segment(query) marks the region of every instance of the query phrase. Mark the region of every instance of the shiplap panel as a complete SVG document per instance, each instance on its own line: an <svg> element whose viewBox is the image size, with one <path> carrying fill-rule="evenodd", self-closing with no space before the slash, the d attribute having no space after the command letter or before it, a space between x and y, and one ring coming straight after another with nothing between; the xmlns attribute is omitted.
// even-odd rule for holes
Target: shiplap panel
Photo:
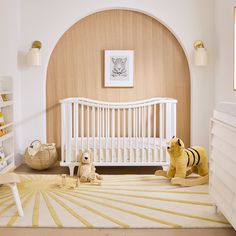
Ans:
<svg viewBox="0 0 236 236"><path fill-rule="evenodd" d="M172 97L178 99L177 112L177 135L184 140L186 146L189 146L190 136L190 75L187 60L183 50L176 38L168 29L155 19L142 13L126 10L107 10L87 16L76 23L62 35L51 55L48 67L47 76L47 141L56 143L60 147L60 119L59 100L63 98L78 96L107 101L133 101L150 98L158 96ZM104 50L134 50L134 88L104 88ZM157 124L159 115L157 113Z"/></svg>

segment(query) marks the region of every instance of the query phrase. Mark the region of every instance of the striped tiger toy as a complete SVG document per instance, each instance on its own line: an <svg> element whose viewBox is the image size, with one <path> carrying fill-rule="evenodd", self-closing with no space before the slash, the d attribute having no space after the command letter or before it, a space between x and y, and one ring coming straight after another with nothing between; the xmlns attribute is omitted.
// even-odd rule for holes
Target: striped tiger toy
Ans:
<svg viewBox="0 0 236 236"><path fill-rule="evenodd" d="M184 178L189 174L193 172L199 174L200 176L204 176L208 175L208 162L207 158L206 153L203 147L197 146L190 148L186 149L182 140L178 138L174 137L173 137L169 144L170 145L166 148L170 156L170 165L167 172L167 177L171 178L175 177Z"/></svg>

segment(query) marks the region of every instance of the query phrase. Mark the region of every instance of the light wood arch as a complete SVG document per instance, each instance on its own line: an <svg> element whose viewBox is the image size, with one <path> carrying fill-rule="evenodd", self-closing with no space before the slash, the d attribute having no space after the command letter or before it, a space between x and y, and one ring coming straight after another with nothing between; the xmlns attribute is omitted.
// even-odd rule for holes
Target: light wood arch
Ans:
<svg viewBox="0 0 236 236"><path fill-rule="evenodd" d="M139 12L128 10L108 10L92 14L80 20L64 33L55 47L51 55L47 71L46 91L47 109L47 142L56 142L58 147L60 146L60 117L59 100L63 98L78 96L107 101L134 101L159 96L166 96L178 99L177 112L177 135L184 140L187 147L190 142L190 74L187 59L183 49L176 38L165 26L155 19L145 14ZM129 50L134 50L134 88L104 88L104 50Z"/></svg>

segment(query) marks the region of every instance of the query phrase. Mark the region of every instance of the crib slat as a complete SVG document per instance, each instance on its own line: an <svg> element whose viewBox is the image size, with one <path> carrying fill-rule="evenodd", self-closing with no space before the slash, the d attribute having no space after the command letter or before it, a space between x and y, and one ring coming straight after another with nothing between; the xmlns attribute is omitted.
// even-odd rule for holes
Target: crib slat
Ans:
<svg viewBox="0 0 236 236"><path fill-rule="evenodd" d="M165 126L166 130L165 145L167 145L167 141L168 143L171 139L173 135L172 132L172 105L171 103L167 103L165 104L166 108L166 128ZM166 148L165 147L164 153L165 153L164 157L164 161L168 161L167 160L168 153Z"/></svg>
<svg viewBox="0 0 236 236"><path fill-rule="evenodd" d="M170 123L171 123L170 139L172 136L176 136L176 103L172 103L171 106L171 113L170 115L171 119ZM165 161L168 162L169 162L170 157L169 156L168 152L166 152L166 154Z"/></svg>
<svg viewBox="0 0 236 236"><path fill-rule="evenodd" d="M157 154L156 141L157 137L156 139L156 106L158 105L154 104L154 109L153 107L154 111L154 117L153 122L154 122L153 126L153 130L154 144L154 160L155 162L158 161L157 158Z"/></svg>
<svg viewBox="0 0 236 236"><path fill-rule="evenodd" d="M105 143L106 141L105 148L105 159L107 163L108 161L108 110L107 108L105 112L106 116L106 132Z"/></svg>
<svg viewBox="0 0 236 236"><path fill-rule="evenodd" d="M108 139L110 136L110 110L108 107L107 112L107 114L108 118L107 116L108 120L107 122L108 124Z"/></svg>
<svg viewBox="0 0 236 236"><path fill-rule="evenodd" d="M95 111L97 119L97 123L96 125L97 127L96 126L97 130L97 134L94 135L97 137L99 136L99 108L96 108L96 113Z"/></svg>
<svg viewBox="0 0 236 236"><path fill-rule="evenodd" d="M151 161L151 157L150 153L151 155L150 150L150 138L151 134L150 136L151 129L150 131L151 128L150 126L151 124L151 116L150 118L151 114L151 110L149 109L151 109L149 105L148 107L148 121L147 119L148 125L148 160L149 164Z"/></svg>
<svg viewBox="0 0 236 236"><path fill-rule="evenodd" d="M93 149L94 159L96 155L95 156L96 152L95 154L95 108L93 105L92 110L92 135L93 145Z"/></svg>
<svg viewBox="0 0 236 236"><path fill-rule="evenodd" d="M135 144L136 138L135 140L136 134L136 115L135 117L136 113L136 108L131 109L133 110L133 119L132 117L133 122L133 126L132 131L133 129L132 138L132 142L134 142L133 148L136 152L136 142ZM135 154L134 150L133 150L132 161L133 162L135 162Z"/></svg>
<svg viewBox="0 0 236 236"><path fill-rule="evenodd" d="M95 135L95 145L96 153L94 153L94 161L95 159L97 163L98 162L98 158L97 147L97 141L98 141L97 137L99 137L99 116L98 109L100 108L96 108L95 113L95 119L97 116L97 123L95 123L95 126L97 126L95 130L96 130Z"/></svg>
<svg viewBox="0 0 236 236"><path fill-rule="evenodd" d="M90 132L89 134L90 130L90 108L91 107L87 106L87 118L86 116L87 120L87 150L89 151L90 150L90 146L89 142Z"/></svg>
<svg viewBox="0 0 236 236"><path fill-rule="evenodd" d="M84 150L84 144L83 146L84 142L84 106L82 103L81 108L81 147L82 153Z"/></svg>
<svg viewBox="0 0 236 236"><path fill-rule="evenodd" d="M139 121L139 126L138 131L139 129L138 137L141 138L141 109L143 108L139 107L138 110L139 108L139 115L138 119Z"/></svg>
<svg viewBox="0 0 236 236"><path fill-rule="evenodd" d="M120 153L120 109L118 109L117 114L117 150L118 158L118 162L121 162Z"/></svg>
<svg viewBox="0 0 236 236"><path fill-rule="evenodd" d="M131 155L132 157L132 142L131 138L132 132L132 121L131 116L132 118L131 113L131 108L129 108L128 111L128 126L129 142L129 162L132 162L131 157L132 159Z"/></svg>
<svg viewBox="0 0 236 236"><path fill-rule="evenodd" d="M166 141L170 141L171 137L173 136L172 133L172 121L171 123L172 119L172 105L171 103L167 103L166 106Z"/></svg>
<svg viewBox="0 0 236 236"><path fill-rule="evenodd" d="M100 107L99 109L99 126L100 130L99 137L99 162L102 162L102 120L101 119L102 115Z"/></svg>
<svg viewBox="0 0 236 236"><path fill-rule="evenodd" d="M106 141L107 143L106 135L105 130L106 132L105 124L105 120L107 120L106 111L105 113L105 108L102 108L102 118L103 116L102 121L102 125L103 134L102 136L104 141L105 139L105 144L104 146L103 142L102 140L102 144L103 149L105 145L105 157L103 160L105 159L105 162L107 162L107 156L106 158L107 154L107 150L106 152L107 148L107 144Z"/></svg>
<svg viewBox="0 0 236 236"><path fill-rule="evenodd" d="M111 153L112 157L111 158L112 162L115 162L114 157L115 159L114 154L114 143L115 139L114 141L115 135L115 111L116 110L112 109L112 144L111 142L112 155Z"/></svg>
<svg viewBox="0 0 236 236"><path fill-rule="evenodd" d="M110 136L111 138L110 131L110 125L111 127L110 122L110 110L108 107L107 111L107 115L108 121L107 120L108 126L108 151L107 149L108 155L108 159L110 156L110 152L109 152L111 144L110 140L111 142ZM108 161L111 161L111 157L110 160Z"/></svg>
<svg viewBox="0 0 236 236"><path fill-rule="evenodd" d="M145 123L144 118L144 107L142 107L142 113L141 111L142 115L142 162L145 162L144 157L145 159L145 155L144 142L144 131L145 133L144 127Z"/></svg>
<svg viewBox="0 0 236 236"><path fill-rule="evenodd" d="M133 110L133 119L132 117L133 123L133 128L132 131L133 129L132 137L136 137L136 122L135 118L137 118L135 116L136 112L136 108L131 109Z"/></svg>
<svg viewBox="0 0 236 236"><path fill-rule="evenodd" d="M172 127L172 136L176 136L176 103L173 103L172 106L172 124L173 122Z"/></svg>
<svg viewBox="0 0 236 236"><path fill-rule="evenodd" d="M144 136L146 139L146 106L143 107L144 119L143 118L144 125Z"/></svg>
<svg viewBox="0 0 236 236"><path fill-rule="evenodd" d="M139 150L138 143L138 131L139 127L138 118L138 114L139 108L135 108L135 124L136 128L135 139L136 146L135 144L136 151L135 162L138 162L138 154Z"/></svg>
<svg viewBox="0 0 236 236"><path fill-rule="evenodd" d="M163 139L164 123L164 116L163 118L164 113L163 111L164 107L163 103L160 103L159 116L159 131L160 147L160 161L163 162Z"/></svg>
<svg viewBox="0 0 236 236"><path fill-rule="evenodd" d="M66 106L66 116L67 114L66 120L67 125L66 130L67 130L66 147L66 158L69 163L72 163L73 159L72 161L71 151L72 149L71 145L72 133L72 105L71 103L67 103Z"/></svg>
<svg viewBox="0 0 236 236"><path fill-rule="evenodd" d="M123 111L123 154L124 152L123 159L124 157L123 162L126 162L127 161L126 150L126 139L125 141L126 137L126 112L124 108Z"/></svg>
<svg viewBox="0 0 236 236"><path fill-rule="evenodd" d="M77 157L78 153L78 123L79 125L78 121L79 123L78 118L78 105L77 103L73 103L74 109L74 139L75 155L75 159L78 163L79 159L78 161L78 155Z"/></svg>
<svg viewBox="0 0 236 236"><path fill-rule="evenodd" d="M66 123L65 118L65 104L63 103L61 103L61 161L64 162L66 161L65 156L65 144L66 130L65 123L66 125L65 121Z"/></svg>
<svg viewBox="0 0 236 236"><path fill-rule="evenodd" d="M105 135L105 128L104 124L105 120L105 108L102 108L102 136L104 139Z"/></svg>
<svg viewBox="0 0 236 236"><path fill-rule="evenodd" d="M142 114L141 110L142 112L142 107L139 107L139 116L138 114L139 118L138 116L139 123L138 128L139 132L139 136L137 137L139 137L138 142L139 152L140 158L139 156L139 161L142 162L142 155L141 157L142 153L142 148L141 144L142 146L141 141L142 143L141 139L142 125L142 121L141 117L142 119L141 112Z"/></svg>

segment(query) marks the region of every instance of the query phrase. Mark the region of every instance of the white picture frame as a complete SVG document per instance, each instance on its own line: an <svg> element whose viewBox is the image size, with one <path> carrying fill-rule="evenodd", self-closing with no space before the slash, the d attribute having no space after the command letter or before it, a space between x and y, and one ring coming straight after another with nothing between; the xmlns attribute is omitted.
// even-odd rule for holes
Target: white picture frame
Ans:
<svg viewBox="0 0 236 236"><path fill-rule="evenodd" d="M107 87L133 87L134 85L134 81L133 77L134 71L134 51L132 50L105 50L105 81L104 86Z"/></svg>

